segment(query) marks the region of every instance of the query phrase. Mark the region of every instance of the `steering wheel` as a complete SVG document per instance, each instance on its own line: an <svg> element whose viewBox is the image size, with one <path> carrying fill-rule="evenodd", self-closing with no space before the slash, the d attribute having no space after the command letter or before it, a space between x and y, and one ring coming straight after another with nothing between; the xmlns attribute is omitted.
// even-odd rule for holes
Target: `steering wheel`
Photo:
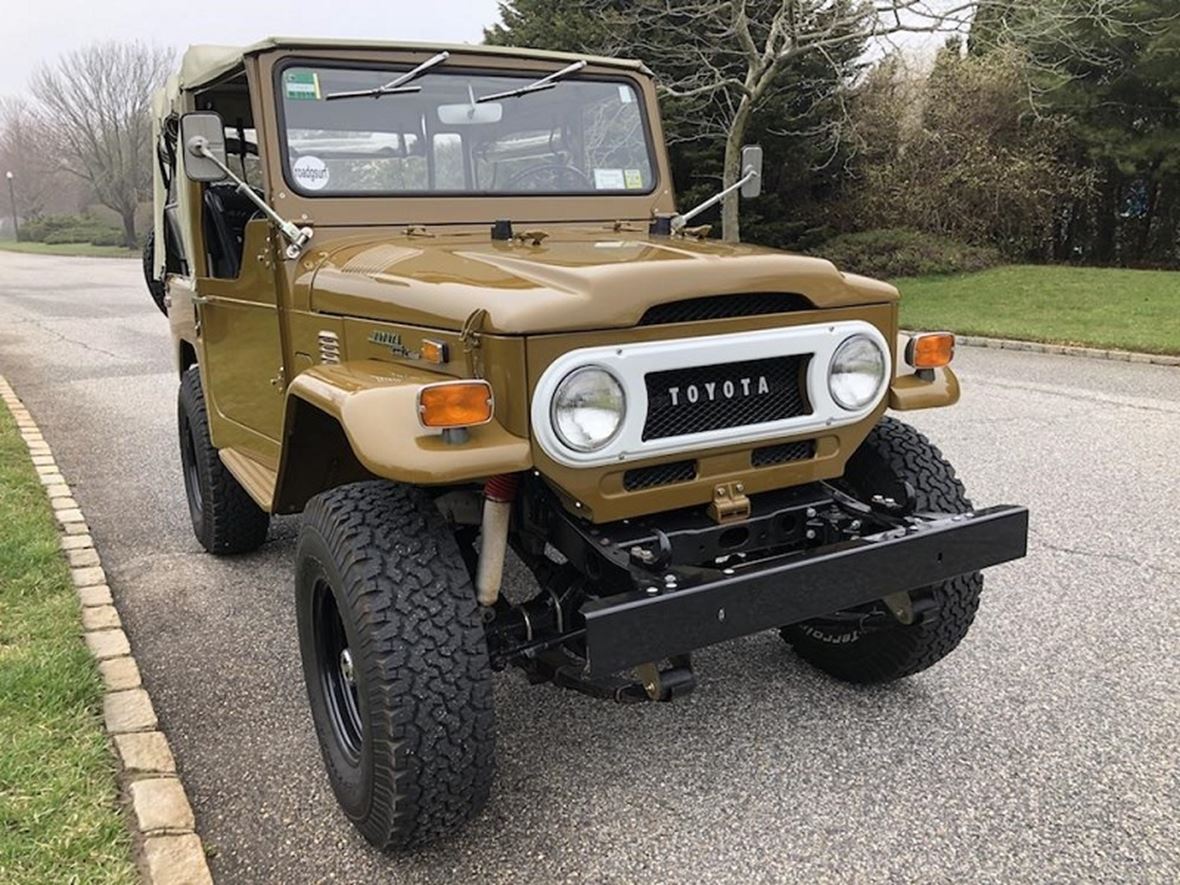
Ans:
<svg viewBox="0 0 1180 885"><path fill-rule="evenodd" d="M555 183L559 185L572 181L574 187L581 186L593 189L594 185L588 176L575 166L563 163L543 163L524 168L509 178L504 187L509 190L523 181L546 173L553 174Z"/></svg>

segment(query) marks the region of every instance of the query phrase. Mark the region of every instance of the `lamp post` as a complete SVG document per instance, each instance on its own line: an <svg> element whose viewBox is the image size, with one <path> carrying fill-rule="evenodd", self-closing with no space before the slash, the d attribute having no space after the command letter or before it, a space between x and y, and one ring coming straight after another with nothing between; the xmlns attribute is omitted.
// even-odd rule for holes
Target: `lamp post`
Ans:
<svg viewBox="0 0 1180 885"><path fill-rule="evenodd" d="M15 174L10 170L6 172L6 178L8 183L15 240L19 243L19 224L15 197L14 182Z"/></svg>

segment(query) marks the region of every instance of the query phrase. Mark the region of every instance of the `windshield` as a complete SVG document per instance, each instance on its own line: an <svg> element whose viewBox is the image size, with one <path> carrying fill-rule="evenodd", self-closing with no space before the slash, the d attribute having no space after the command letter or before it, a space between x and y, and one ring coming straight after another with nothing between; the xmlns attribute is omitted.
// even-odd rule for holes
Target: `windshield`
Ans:
<svg viewBox="0 0 1180 885"><path fill-rule="evenodd" d="M654 190L653 164L640 94L629 78L572 78L555 80L551 87L507 94L535 84L545 73L503 75L437 65L412 79L413 91L379 92L410 68L353 68L309 65L287 66L278 76L287 181L298 191L314 195L401 194L642 194Z"/></svg>

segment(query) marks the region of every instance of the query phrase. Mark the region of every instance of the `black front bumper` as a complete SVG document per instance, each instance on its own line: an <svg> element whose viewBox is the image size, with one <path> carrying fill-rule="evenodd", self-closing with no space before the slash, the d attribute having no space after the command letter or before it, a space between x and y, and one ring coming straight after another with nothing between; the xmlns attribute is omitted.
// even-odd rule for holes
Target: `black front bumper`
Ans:
<svg viewBox="0 0 1180 885"><path fill-rule="evenodd" d="M1028 510L1017 506L999 506L967 514L942 516L795 554L769 558L724 573L702 574L698 582L678 582L678 590L630 591L586 602L582 607L590 675L599 676L678 655L722 641L815 618L869 603L896 592L912 590L1024 556L1027 548Z"/></svg>

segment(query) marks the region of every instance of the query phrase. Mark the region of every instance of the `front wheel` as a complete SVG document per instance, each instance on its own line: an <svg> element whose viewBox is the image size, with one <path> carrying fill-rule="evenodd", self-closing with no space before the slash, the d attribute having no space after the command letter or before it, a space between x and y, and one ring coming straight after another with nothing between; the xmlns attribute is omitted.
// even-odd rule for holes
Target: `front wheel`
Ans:
<svg viewBox="0 0 1180 885"><path fill-rule="evenodd" d="M783 638L809 663L837 678L854 683L890 682L926 669L953 651L966 635L976 613L983 584L982 575L976 571L912 592L909 596L929 603L912 624L899 623L869 632L862 630L856 617L822 618L782 628ZM876 494L904 501L912 489L914 509L921 512L963 513L972 507L952 466L926 437L911 426L891 418L884 418L849 460L843 482L849 492L866 501ZM879 620L891 621L890 616L876 611L885 605L877 602L858 614L882 614Z"/></svg>
<svg viewBox="0 0 1180 885"><path fill-rule="evenodd" d="M482 808L489 795L494 766L494 719L490 664L476 595L454 538L430 497L411 487L376 481L339 487L315 497L306 508L296 554L296 616L309 703L331 786L344 812L369 841L380 848L405 848L449 834Z"/></svg>

